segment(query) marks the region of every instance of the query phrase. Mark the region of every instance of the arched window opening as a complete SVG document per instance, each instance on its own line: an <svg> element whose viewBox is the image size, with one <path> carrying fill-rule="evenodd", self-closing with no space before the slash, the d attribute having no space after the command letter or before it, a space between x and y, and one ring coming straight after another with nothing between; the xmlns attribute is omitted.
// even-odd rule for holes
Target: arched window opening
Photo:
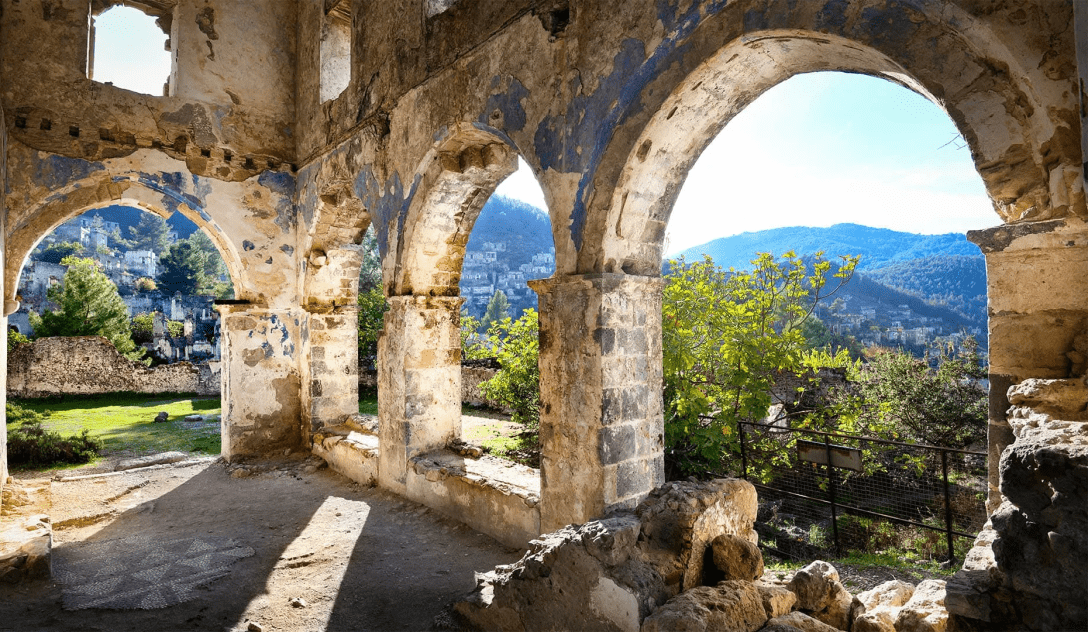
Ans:
<svg viewBox="0 0 1088 632"><path fill-rule="evenodd" d="M975 534L985 520L987 384L985 380L986 284L983 256L963 233L995 224L998 219L962 137L946 113L926 98L883 79L863 75L823 72L795 76L770 89L730 120L691 169L674 205L667 233L662 328L667 477L707 473L739 475L762 483L760 537L787 556L833 555L836 548L921 557L934 565L951 557L961 560L972 539L959 537L952 552L944 542L914 553L892 541L910 531L930 533L923 525L892 529L877 543L873 512L919 523L947 525L897 485L907 480L933 497L942 496L942 457L957 482L951 485L952 531ZM832 474L805 461L804 443L823 445L825 437L810 430L835 433L830 441L843 447ZM848 438L862 436L975 451L966 455ZM855 272L841 287L833 276L842 256L861 256ZM831 529L827 476L836 476L839 500L837 529ZM820 251L833 264L820 291L810 283ZM833 539L868 532L864 542ZM791 270L799 276L794 285L785 278Z"/></svg>
<svg viewBox="0 0 1088 632"><path fill-rule="evenodd" d="M114 6L91 18L87 75L90 79L140 93L156 96L169 96L174 62L169 32L171 17L168 13L157 17L131 6Z"/></svg>
<svg viewBox="0 0 1088 632"><path fill-rule="evenodd" d="M64 396L64 405L51 407L45 425L66 435L79 432L82 425L103 443L98 455L107 459L173 450L214 454L220 453L219 326L215 300L233 298L233 287L221 254L207 234L178 212L168 219L130 205L92 209L60 225L38 243L22 267L18 292L19 310L9 318L38 345L44 345L48 350L19 356L10 366L9 398ZM185 361L194 364L196 371L165 370L152 376L156 392L115 394L118 383L138 385L147 380L145 368ZM199 395L163 396L161 392L195 393ZM148 424L158 421L155 432L147 433ZM78 399L85 394L98 394L97 399ZM164 421L154 417L160 410L166 413Z"/></svg>
<svg viewBox="0 0 1088 632"><path fill-rule="evenodd" d="M462 437L466 442L480 445L487 453L533 467L539 467L540 447L537 431L539 415L535 401L503 401L516 391L531 392L535 384L518 384L515 380L539 381L539 376L510 373L508 388L492 390L480 384L492 378L503 361L510 365L513 357L523 358L528 366L536 367L537 295L526 282L552 276L555 269L555 250L543 193L530 168L519 157L518 169L500 183L481 211L470 233L461 270L460 294L464 299L462 310L463 367L462 376L464 403L483 412L479 414L466 414L462 419Z"/></svg>
<svg viewBox="0 0 1088 632"><path fill-rule="evenodd" d="M344 91L350 82L351 72L352 24L352 0L324 0L324 16L320 37L320 99L322 103L336 98Z"/></svg>

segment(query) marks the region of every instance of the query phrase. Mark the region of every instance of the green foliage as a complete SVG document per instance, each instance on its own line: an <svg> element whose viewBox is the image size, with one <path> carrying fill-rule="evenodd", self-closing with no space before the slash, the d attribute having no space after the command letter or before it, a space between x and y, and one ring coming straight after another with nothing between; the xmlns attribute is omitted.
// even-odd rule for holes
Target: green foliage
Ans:
<svg viewBox="0 0 1088 632"><path fill-rule="evenodd" d="M360 358L367 358L376 357L378 339L384 325L384 315L388 307L382 290L379 284L359 293L358 300L358 341Z"/></svg>
<svg viewBox="0 0 1088 632"><path fill-rule="evenodd" d="M818 255L809 274L805 261L790 251L780 261L765 253L758 254L751 271L721 270L709 257L690 265L682 259L670 262L663 297L663 351L666 457L684 472L717 470L728 455L739 450L737 422L762 418L771 402L770 390L777 373L801 368L805 341L802 328L818 302L831 294L850 279L858 259L845 257L837 270L831 273L831 264ZM824 292L828 276L840 280L832 292Z"/></svg>
<svg viewBox="0 0 1088 632"><path fill-rule="evenodd" d="M494 353L488 345L485 337L481 337L479 332L481 324L480 320L470 315L465 310L460 313L460 336L462 356L463 360L475 360L493 357Z"/></svg>
<svg viewBox="0 0 1088 632"><path fill-rule="evenodd" d="M8 330L7 347L8 353L11 353L18 345L30 343L30 339L26 336L19 332L14 330Z"/></svg>
<svg viewBox="0 0 1088 632"><path fill-rule="evenodd" d="M488 398L510 408L513 412L511 420L534 428L538 425L540 412L539 371L538 313L532 309L526 309L519 320L513 321L508 317L492 324L487 333L487 345L498 359L501 368L494 377L480 384L480 388Z"/></svg>
<svg viewBox="0 0 1088 632"><path fill-rule="evenodd" d="M490 330L492 325L510 317L510 304L506 295L502 290L496 290L488 304L485 313L480 322L481 327L486 331Z"/></svg>
<svg viewBox="0 0 1088 632"><path fill-rule="evenodd" d="M142 344L152 342L153 338L153 320L154 316L152 313L142 312L132 317L130 325L132 339L137 344Z"/></svg>
<svg viewBox="0 0 1088 632"><path fill-rule="evenodd" d="M840 402L842 417L856 419L855 428L882 436L933 445L962 448L985 437L988 412L987 392L981 381L986 377L986 370L979 362L976 343L969 337L959 348L951 350L943 348L934 349L922 360L904 352L892 350L879 350L863 368L856 384L856 394Z"/></svg>
<svg viewBox="0 0 1088 632"><path fill-rule="evenodd" d="M80 434L65 438L56 432L48 430L42 426L48 415L8 401L6 405L7 426L14 426L8 433L8 461L13 466L44 466L59 463L86 463L96 456L102 445L100 441L89 436L88 430L83 429Z"/></svg>
<svg viewBox="0 0 1088 632"><path fill-rule="evenodd" d="M74 242L56 242L46 246L34 255L33 259L50 263L59 264L66 258L70 256L82 256L84 253L84 248L81 244Z"/></svg>
<svg viewBox="0 0 1088 632"><path fill-rule="evenodd" d="M161 257L169 245L169 236L170 228L164 219L152 213L145 212L140 215L140 219L136 226L129 226L130 239L125 242L129 250L149 250Z"/></svg>
<svg viewBox="0 0 1088 632"><path fill-rule="evenodd" d="M199 294L207 279L205 272L208 255L199 247L187 240L177 242L169 247L159 260L160 271L158 277L158 284L161 289L169 294L178 293L185 295L192 295Z"/></svg>
<svg viewBox="0 0 1088 632"><path fill-rule="evenodd" d="M154 280L148 277L142 277L137 279L134 285L137 292L152 292L158 290L157 285Z"/></svg>
<svg viewBox="0 0 1088 632"><path fill-rule="evenodd" d="M101 336L109 340L120 353L133 360L141 359L144 352L132 341L127 308L115 286L93 260L70 257L61 262L68 267L62 283L51 287L47 294L49 300L60 307L57 311L46 310L40 315L31 313L30 322L38 337L63 336Z"/></svg>

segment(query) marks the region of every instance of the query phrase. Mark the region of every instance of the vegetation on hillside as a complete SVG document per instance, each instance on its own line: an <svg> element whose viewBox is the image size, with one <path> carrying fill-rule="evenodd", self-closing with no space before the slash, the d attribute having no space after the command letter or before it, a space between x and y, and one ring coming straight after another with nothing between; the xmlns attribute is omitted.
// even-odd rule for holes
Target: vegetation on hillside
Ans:
<svg viewBox="0 0 1088 632"><path fill-rule="evenodd" d="M69 267L61 284L55 285L48 290L48 299L59 308L55 310L44 310L41 315L32 312L29 319L37 337L64 336L101 336L109 340L120 353L133 360L141 359L145 352L133 342L127 308L116 287L93 260L68 257L61 262Z"/></svg>

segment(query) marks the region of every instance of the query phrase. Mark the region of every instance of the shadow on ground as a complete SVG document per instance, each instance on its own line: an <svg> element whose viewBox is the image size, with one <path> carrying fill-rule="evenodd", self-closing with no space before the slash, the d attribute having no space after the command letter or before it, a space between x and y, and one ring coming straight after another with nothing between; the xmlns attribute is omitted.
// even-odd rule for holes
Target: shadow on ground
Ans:
<svg viewBox="0 0 1088 632"><path fill-rule="evenodd" d="M0 631L245 630L250 620L269 630L428 630L447 605L474 588L474 573L516 560L521 554L426 508L383 491L361 487L326 469L308 475L288 461L262 464L265 472L245 478L232 478L221 463L140 472L76 482L53 483L55 558L62 559L66 548L81 542L103 542L138 536L175 540L182 538L228 538L254 550L254 555L234 562L228 575L195 590L192 601L152 610L63 609L62 585L44 580L15 586L0 585Z"/></svg>

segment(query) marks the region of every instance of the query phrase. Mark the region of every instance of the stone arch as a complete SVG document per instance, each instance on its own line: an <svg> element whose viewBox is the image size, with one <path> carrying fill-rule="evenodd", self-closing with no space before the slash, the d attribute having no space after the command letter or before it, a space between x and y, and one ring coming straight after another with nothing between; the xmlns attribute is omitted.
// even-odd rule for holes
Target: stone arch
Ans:
<svg viewBox="0 0 1088 632"><path fill-rule="evenodd" d="M460 125L428 153L417 172L420 180L395 244L390 244L389 250L396 253L391 268L386 269L386 295L457 296L463 259L471 230L484 205L500 182L516 170L518 153L511 143L477 125Z"/></svg>
<svg viewBox="0 0 1088 632"><path fill-rule="evenodd" d="M353 179L342 156L335 156L318 174L313 189L316 193L312 216L302 246L305 250L302 258L304 303L309 311L320 311L355 304L358 287L356 283L362 258L359 246L372 221L370 212L354 190ZM343 279L350 279L352 283L344 284Z"/></svg>
<svg viewBox="0 0 1088 632"><path fill-rule="evenodd" d="M796 74L825 70L865 73L890 80L925 96L948 113L966 139L999 216L1007 223L1085 214L1076 139L1079 126L1069 66L1039 50L1040 68L1026 68L1002 43L998 35L971 16L943 3L866 3L840 12L833 3L814 13L810 7L793 10L775 3L774 10L740 2L703 21L682 43L661 54L660 72L641 88L591 174L584 175L579 194L587 205L577 272L624 272L647 275L657 274L665 228L676 197L692 164L729 120L766 90Z"/></svg>
<svg viewBox="0 0 1088 632"><path fill-rule="evenodd" d="M219 225L208 215L199 199L183 192L161 180L152 179L138 173L112 174L106 173L71 182L66 186L52 192L38 203L27 205L28 210L9 225L6 238L5 281L5 313L11 313L18 309L15 299L21 272L31 252L43 238L63 223L87 211L114 205L127 205L168 218L174 211L181 212L207 234L220 252L236 290L237 298L244 298L247 275L235 246Z"/></svg>

